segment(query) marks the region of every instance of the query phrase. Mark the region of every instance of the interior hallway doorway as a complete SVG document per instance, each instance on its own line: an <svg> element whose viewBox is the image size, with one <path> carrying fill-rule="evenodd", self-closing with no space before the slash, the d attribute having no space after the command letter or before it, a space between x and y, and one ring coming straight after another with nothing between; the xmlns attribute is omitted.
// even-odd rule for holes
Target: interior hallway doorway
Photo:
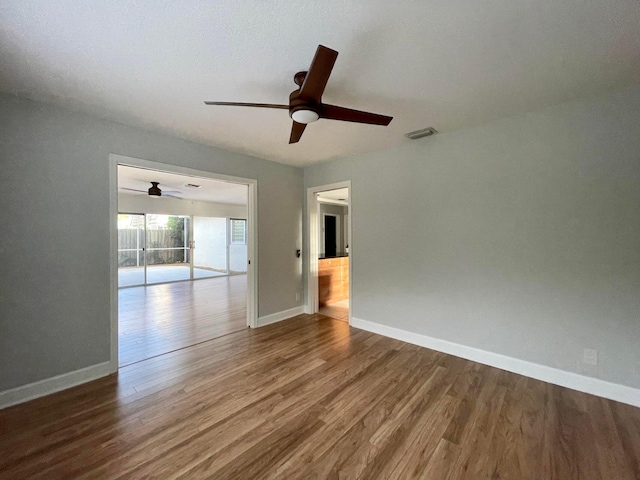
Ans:
<svg viewBox="0 0 640 480"><path fill-rule="evenodd" d="M349 322L351 310L351 261L350 257L351 247L350 182L341 183L308 189L308 220L310 248L309 262L308 311L312 313L319 313L344 322Z"/></svg>

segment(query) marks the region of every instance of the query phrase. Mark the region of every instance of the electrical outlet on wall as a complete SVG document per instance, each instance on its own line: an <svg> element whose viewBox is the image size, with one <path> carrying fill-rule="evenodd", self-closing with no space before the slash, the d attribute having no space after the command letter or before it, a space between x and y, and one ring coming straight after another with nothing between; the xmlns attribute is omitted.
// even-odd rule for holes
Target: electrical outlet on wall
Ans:
<svg viewBox="0 0 640 480"><path fill-rule="evenodd" d="M300 293L298 292L296 292L296 301L299 301L300 299Z"/></svg>
<svg viewBox="0 0 640 480"><path fill-rule="evenodd" d="M585 364L592 365L598 365L598 351L597 349L593 349L585 348L583 351L583 361Z"/></svg>

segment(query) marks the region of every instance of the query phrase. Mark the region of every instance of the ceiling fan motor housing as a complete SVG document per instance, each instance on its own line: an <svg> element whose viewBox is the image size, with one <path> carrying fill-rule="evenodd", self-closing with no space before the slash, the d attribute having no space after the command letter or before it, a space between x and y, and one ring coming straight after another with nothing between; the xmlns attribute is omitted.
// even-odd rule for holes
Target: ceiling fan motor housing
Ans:
<svg viewBox="0 0 640 480"><path fill-rule="evenodd" d="M300 90L296 90L290 93L290 104L289 115L295 122L306 124L317 121L320 117L319 107L312 103L301 99L299 97Z"/></svg>
<svg viewBox="0 0 640 480"><path fill-rule="evenodd" d="M162 195L162 191L161 190L158 186L159 182L151 182L152 186L148 189L148 194L151 196L156 196L158 197Z"/></svg>

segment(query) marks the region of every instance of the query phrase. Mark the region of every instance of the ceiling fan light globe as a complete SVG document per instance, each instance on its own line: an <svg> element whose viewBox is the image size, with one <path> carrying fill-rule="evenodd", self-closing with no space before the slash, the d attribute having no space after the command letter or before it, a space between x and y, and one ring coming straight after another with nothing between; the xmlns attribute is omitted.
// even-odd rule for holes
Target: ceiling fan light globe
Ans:
<svg viewBox="0 0 640 480"><path fill-rule="evenodd" d="M306 109L299 109L291 113L291 118L298 123L304 124L313 123L319 119L318 113L312 110Z"/></svg>

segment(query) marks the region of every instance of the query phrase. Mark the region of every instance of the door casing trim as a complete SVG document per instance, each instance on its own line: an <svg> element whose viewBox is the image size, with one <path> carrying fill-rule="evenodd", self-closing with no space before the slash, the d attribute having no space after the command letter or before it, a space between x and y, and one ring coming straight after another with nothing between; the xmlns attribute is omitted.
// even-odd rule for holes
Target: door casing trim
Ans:
<svg viewBox="0 0 640 480"><path fill-rule="evenodd" d="M117 232L118 199L117 170L118 165L123 165L171 173L216 179L232 183L248 185L247 224L248 231L247 242L247 317L247 327L258 328L258 231L257 180L253 179L233 176L157 162L115 154L109 154L109 190L110 194L109 205L110 255L110 358L109 367L111 373L117 372L119 367L118 354L118 296L117 245L118 241Z"/></svg>
<svg viewBox="0 0 640 480"><path fill-rule="evenodd" d="M319 232L318 227L319 223L317 194L326 191L347 188L349 192L347 205L349 214L348 221L349 255L349 324L351 324L353 300L353 250L352 221L353 216L352 203L352 194L351 181L347 180L330 184L312 187L307 187L307 223L308 259L307 291L305 309L306 313L313 314L318 312L318 265L319 243Z"/></svg>

